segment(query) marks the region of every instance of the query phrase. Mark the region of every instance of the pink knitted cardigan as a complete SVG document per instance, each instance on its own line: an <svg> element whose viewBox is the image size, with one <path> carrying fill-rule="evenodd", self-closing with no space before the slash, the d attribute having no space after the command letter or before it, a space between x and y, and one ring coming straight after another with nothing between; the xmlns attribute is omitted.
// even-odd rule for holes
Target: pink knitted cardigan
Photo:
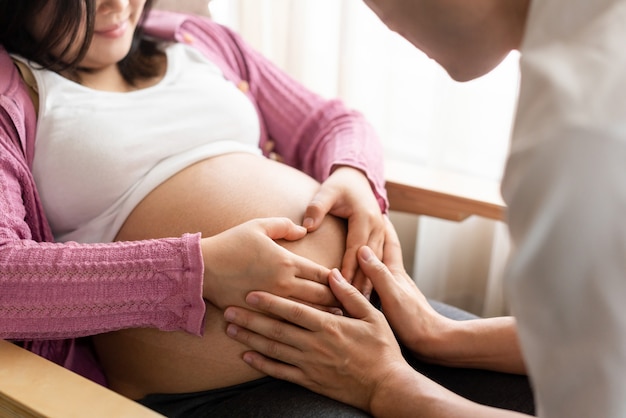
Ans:
<svg viewBox="0 0 626 418"><path fill-rule="evenodd" d="M34 352L104 385L104 376L92 354L87 336L127 327L153 327L163 330L183 330L200 336L203 328L204 306L202 295L203 263L200 247L200 234L187 234L178 238L96 244L54 243L30 170L34 152L36 117L32 103L17 71L6 51L0 45L0 338L13 340ZM275 142L275 149L287 163L323 182L335 165L349 165L363 170L368 176L383 211L388 210L383 178L382 149L377 136L361 114L346 108L339 100L325 100L304 88L248 46L236 33L206 18L153 10L145 25L146 33L161 39L187 43L197 48L221 68L226 78L237 84L244 83L262 121L261 146L270 138Z"/></svg>

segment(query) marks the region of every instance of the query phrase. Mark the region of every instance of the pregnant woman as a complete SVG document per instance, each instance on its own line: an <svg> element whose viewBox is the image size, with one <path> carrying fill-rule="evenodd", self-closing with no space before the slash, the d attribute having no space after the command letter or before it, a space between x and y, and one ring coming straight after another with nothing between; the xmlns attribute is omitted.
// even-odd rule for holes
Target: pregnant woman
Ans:
<svg viewBox="0 0 626 418"><path fill-rule="evenodd" d="M265 290L331 311L338 305L326 285L330 267L340 267L366 294L371 288L356 267L356 249L365 244L382 249L386 202L382 177L381 146L368 123L337 101L325 100L303 88L246 45L235 33L205 18L150 11L151 0L0 0L0 55L0 207L0 337L16 341L35 352L137 400L160 394L212 393L217 389L253 382L264 376L241 361L242 345L226 337L222 310L229 305L242 305L249 290ZM280 154L282 163L266 157Z"/></svg>

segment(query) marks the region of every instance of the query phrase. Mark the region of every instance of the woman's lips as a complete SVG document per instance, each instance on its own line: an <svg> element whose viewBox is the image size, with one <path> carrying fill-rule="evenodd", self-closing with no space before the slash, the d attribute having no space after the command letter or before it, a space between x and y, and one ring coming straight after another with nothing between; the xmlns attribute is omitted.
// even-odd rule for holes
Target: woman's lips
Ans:
<svg viewBox="0 0 626 418"><path fill-rule="evenodd" d="M127 29L129 24L128 19L118 24L108 26L101 29L94 30L94 34L100 36L108 38L118 38L124 35Z"/></svg>

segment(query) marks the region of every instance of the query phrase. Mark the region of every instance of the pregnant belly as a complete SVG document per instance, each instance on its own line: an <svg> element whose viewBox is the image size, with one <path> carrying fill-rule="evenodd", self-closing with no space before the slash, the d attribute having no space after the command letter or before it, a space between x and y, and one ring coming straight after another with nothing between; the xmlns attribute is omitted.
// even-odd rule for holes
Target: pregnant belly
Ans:
<svg viewBox="0 0 626 418"><path fill-rule="evenodd" d="M116 240L132 240L176 236L189 232L202 232L203 237L213 235L253 218L276 216L287 216L297 223L301 223L305 208L320 185L314 179L285 165L256 155L242 154L228 154L202 161L183 170L155 189L136 207L118 233ZM225 336L222 312L207 302L204 335L199 337L183 332L164 332L153 329L128 329L95 336L94 343L111 387L126 396L137 399L149 393L181 393L212 389L241 383L263 376L242 362L241 355L247 348ZM320 229L295 242L280 242L283 246L328 267L339 267L344 250L345 236L345 222L328 215Z"/></svg>

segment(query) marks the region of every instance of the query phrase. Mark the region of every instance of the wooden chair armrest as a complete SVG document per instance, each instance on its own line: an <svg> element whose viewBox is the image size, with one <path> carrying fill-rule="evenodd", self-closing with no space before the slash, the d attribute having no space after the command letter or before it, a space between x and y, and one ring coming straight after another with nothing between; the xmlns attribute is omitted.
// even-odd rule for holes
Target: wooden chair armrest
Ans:
<svg viewBox="0 0 626 418"><path fill-rule="evenodd" d="M472 178L443 170L424 167L395 160L387 159L385 176L388 195L391 210L435 217L450 220L461 221L472 215L476 215L504 222L506 215L506 207L500 195L498 183Z"/></svg>
<svg viewBox="0 0 626 418"><path fill-rule="evenodd" d="M112 391L7 341L0 340L0 417L31 417L64 418L79 417L154 418L163 416L147 408Z"/></svg>

